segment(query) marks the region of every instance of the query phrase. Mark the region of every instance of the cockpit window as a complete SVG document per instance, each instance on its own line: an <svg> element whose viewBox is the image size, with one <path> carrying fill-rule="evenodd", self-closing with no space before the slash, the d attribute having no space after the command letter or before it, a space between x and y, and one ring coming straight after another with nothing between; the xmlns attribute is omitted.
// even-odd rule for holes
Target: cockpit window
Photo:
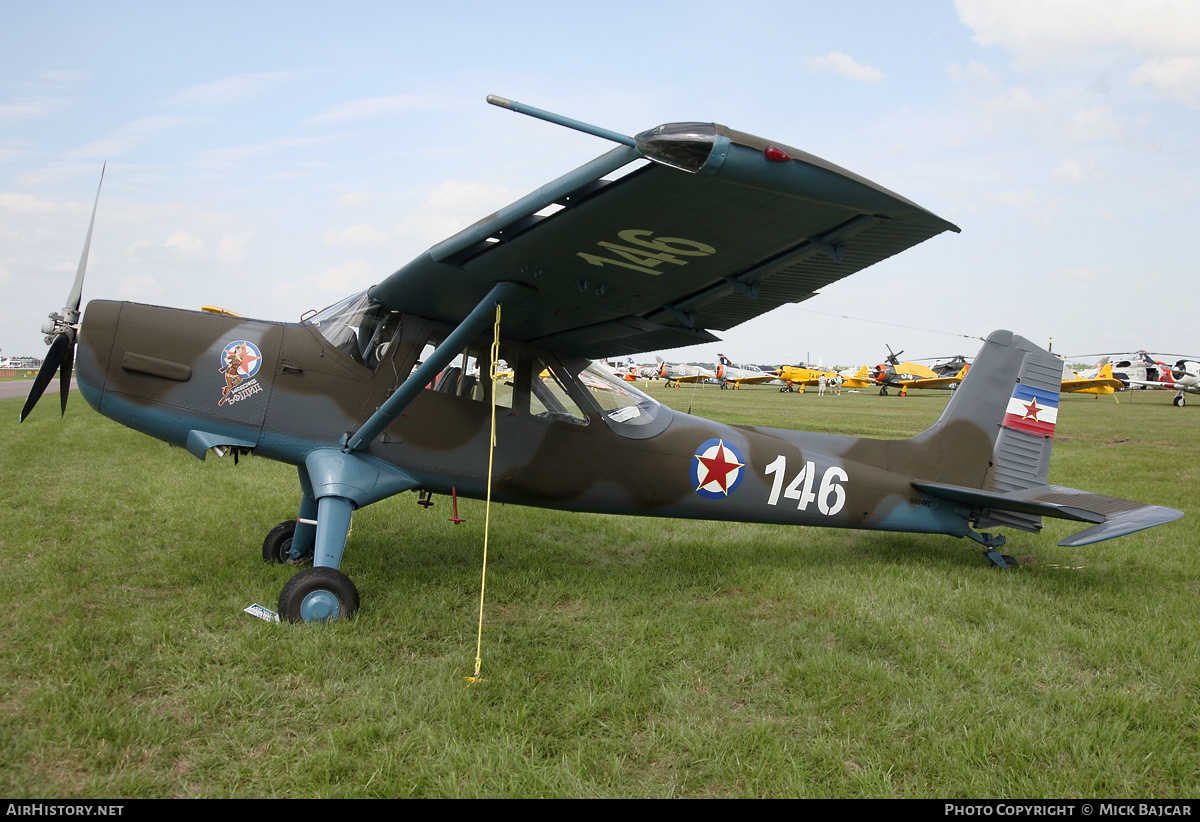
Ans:
<svg viewBox="0 0 1200 822"><path fill-rule="evenodd" d="M587 425L587 418L570 394L566 386L566 375L562 366L548 364L539 358L534 360L530 396L530 412L533 416L545 419Z"/></svg>
<svg viewBox="0 0 1200 822"><path fill-rule="evenodd" d="M577 374L579 381L587 390L588 396L598 407L605 422L616 432L632 438L646 438L664 431L671 419L671 412L656 400L636 388L633 383L619 378L601 365L591 362Z"/></svg>
<svg viewBox="0 0 1200 822"><path fill-rule="evenodd" d="M328 342L358 363L374 370L387 354L396 338L401 325L402 314L373 301L365 291L347 298L321 311L306 322L324 336Z"/></svg>

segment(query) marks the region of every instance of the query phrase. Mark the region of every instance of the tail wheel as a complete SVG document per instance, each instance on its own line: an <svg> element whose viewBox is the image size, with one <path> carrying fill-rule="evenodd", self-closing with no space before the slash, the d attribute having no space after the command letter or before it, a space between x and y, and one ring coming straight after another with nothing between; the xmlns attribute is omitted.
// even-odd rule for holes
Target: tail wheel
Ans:
<svg viewBox="0 0 1200 822"><path fill-rule="evenodd" d="M307 623L346 620L357 611L360 603L358 591L350 578L336 569L325 567L312 567L298 573L290 579L281 592L278 605L278 611L281 617L293 623L302 622Z"/></svg>
<svg viewBox="0 0 1200 822"><path fill-rule="evenodd" d="M262 552L264 562L275 564L301 564L311 561L313 556L313 550L310 546L307 552L300 554L292 552L292 545L297 523L295 519L285 521L274 527L268 534L263 543Z"/></svg>

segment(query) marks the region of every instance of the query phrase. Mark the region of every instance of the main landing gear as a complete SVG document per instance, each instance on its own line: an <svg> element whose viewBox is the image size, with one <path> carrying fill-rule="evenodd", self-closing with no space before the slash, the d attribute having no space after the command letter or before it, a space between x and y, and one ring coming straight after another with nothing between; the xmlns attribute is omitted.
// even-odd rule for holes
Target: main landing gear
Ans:
<svg viewBox="0 0 1200 822"><path fill-rule="evenodd" d="M298 524L296 520L292 519L283 522L273 528L268 534L264 541L262 549L263 560L269 563L278 564L299 565L306 564L312 561L314 547L310 544L307 550L301 550L298 543L293 540Z"/></svg>
<svg viewBox="0 0 1200 822"><path fill-rule="evenodd" d="M325 475L346 476L360 484L365 484L348 470L340 474L323 467L322 459L345 462L339 455L308 460L311 464L298 468L302 493L298 516L274 527L266 536L262 549L263 560L272 564L302 565L312 562L312 567L301 570L286 583L279 596L278 611L280 618L293 622L315 622L347 619L357 611L360 601L355 584L339 569L356 504L349 498L331 494L317 497L310 471L321 479L321 490L332 485Z"/></svg>
<svg viewBox="0 0 1200 822"><path fill-rule="evenodd" d="M1184 392L1180 391L1173 399L1173 404L1177 407L1182 407L1186 405L1186 400Z"/></svg>
<svg viewBox="0 0 1200 822"><path fill-rule="evenodd" d="M290 579L281 592L278 607L280 617L289 621L309 623L345 619L353 615L359 607L359 593L350 578L337 569L326 567L312 567L301 571Z"/></svg>
<svg viewBox="0 0 1200 822"><path fill-rule="evenodd" d="M300 571L287 582L281 592L278 603L278 612L281 618L289 621L306 623L345 619L357 612L360 602L358 590L349 577L336 568L315 566ZM313 561L315 541L310 534L306 547L296 537L298 528L302 530L306 524L312 529L312 523L300 523L295 520L286 520L271 530L264 541L262 551L264 561L272 564L302 565Z"/></svg>

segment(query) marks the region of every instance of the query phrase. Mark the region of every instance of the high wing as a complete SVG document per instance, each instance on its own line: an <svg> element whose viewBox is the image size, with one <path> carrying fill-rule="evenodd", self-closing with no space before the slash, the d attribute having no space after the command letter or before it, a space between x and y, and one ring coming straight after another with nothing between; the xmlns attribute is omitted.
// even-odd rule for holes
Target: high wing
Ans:
<svg viewBox="0 0 1200 822"><path fill-rule="evenodd" d="M370 296L392 308L451 323L460 322L500 282L527 285L534 293L516 305L503 307L505 335L590 359L646 352L717 340L714 335L786 303L803 301L823 287L942 232L959 228L882 187L807 153L714 124L685 123L655 127L433 247L374 287Z"/></svg>

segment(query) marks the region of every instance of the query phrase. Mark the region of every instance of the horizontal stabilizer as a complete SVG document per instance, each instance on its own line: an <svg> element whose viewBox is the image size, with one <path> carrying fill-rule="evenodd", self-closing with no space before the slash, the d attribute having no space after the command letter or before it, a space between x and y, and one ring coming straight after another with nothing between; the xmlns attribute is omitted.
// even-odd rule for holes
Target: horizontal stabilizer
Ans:
<svg viewBox="0 0 1200 822"><path fill-rule="evenodd" d="M1161 506L1141 504L1138 508L1110 516L1105 523L1087 528L1059 541L1058 545L1068 547L1085 545L1121 536L1141 530L1174 521L1184 516L1182 511Z"/></svg>
<svg viewBox="0 0 1200 822"><path fill-rule="evenodd" d="M1171 508L1146 504L1060 486L1047 485L1001 493L938 483L913 482L913 487L926 494L950 501L969 505L975 508L1008 511L1094 523L1094 525L1060 541L1059 546L1074 547L1114 538L1179 519L1184 512Z"/></svg>
<svg viewBox="0 0 1200 822"><path fill-rule="evenodd" d="M1104 514L1071 505L1028 498L1024 495L1031 491L1039 491L1056 486L1042 486L1022 491L1003 493L938 483L912 482L913 487L929 495L978 508L985 508L1094 523L1104 523L1106 519Z"/></svg>

